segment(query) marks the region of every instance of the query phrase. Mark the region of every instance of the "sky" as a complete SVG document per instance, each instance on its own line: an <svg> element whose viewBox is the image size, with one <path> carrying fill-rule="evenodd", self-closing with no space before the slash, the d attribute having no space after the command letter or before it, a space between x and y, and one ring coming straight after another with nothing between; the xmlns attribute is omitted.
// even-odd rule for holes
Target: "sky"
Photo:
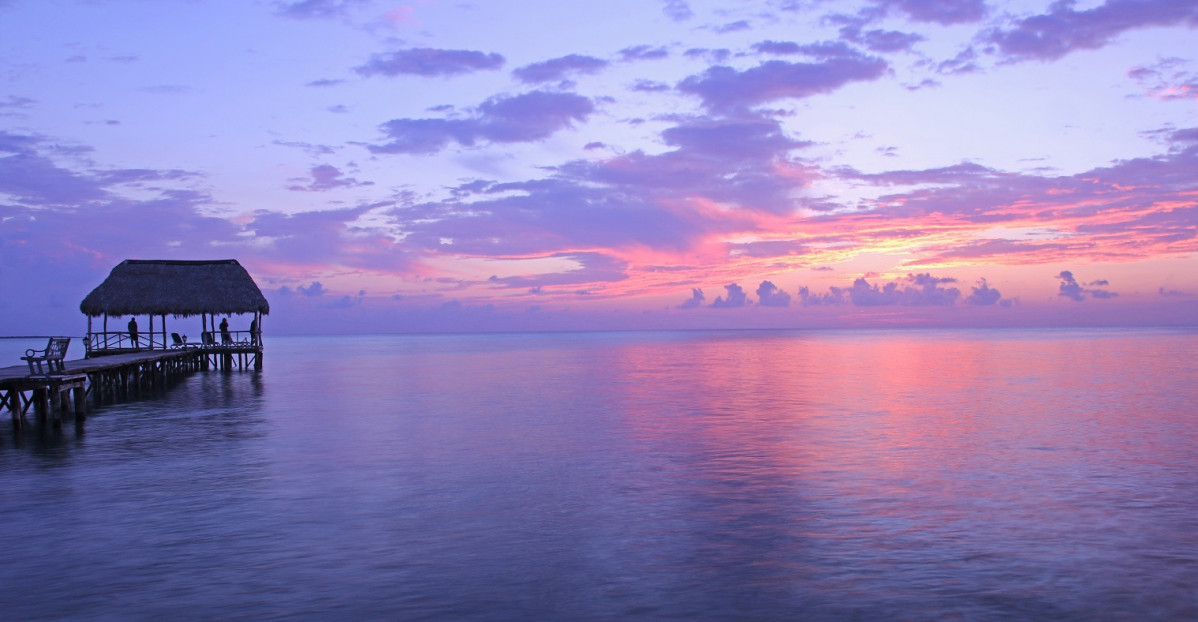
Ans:
<svg viewBox="0 0 1198 622"><path fill-rule="evenodd" d="M1198 0L1017 1L953 0L725 0L493 1L389 0L0 0L0 334L82 334L81 300L123 259L238 259L272 304L266 333L647 329L1198 325Z"/></svg>

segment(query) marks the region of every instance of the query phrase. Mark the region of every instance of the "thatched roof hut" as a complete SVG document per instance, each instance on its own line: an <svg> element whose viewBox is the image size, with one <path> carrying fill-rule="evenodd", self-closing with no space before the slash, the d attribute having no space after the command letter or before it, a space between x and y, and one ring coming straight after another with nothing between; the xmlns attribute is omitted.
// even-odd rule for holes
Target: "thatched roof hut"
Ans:
<svg viewBox="0 0 1198 622"><path fill-rule="evenodd" d="M156 349L185 348L219 349L226 357L225 368L231 367L234 354L243 368L252 360L256 370L261 368L261 346L262 316L269 313L269 304L246 270L235 259L210 261L154 260L127 260L114 267L109 276L81 302L80 309L88 318L88 330L85 342L88 357ZM201 340L188 343L186 334L172 333L168 342L167 316L201 316ZM231 329L225 317L219 328L220 343L216 339L216 315L253 314L247 330ZM125 331L108 331L108 320L110 316L132 316ZM136 323L137 316L148 316L148 330L143 331ZM102 331L93 332L92 319L103 316ZM160 317L156 328L155 315Z"/></svg>
<svg viewBox="0 0 1198 622"><path fill-rule="evenodd" d="M107 279L90 293L80 304L81 311L87 316L162 315L188 316L226 314L269 314L269 303L248 273L235 259L208 261L156 260L126 260L114 267Z"/></svg>

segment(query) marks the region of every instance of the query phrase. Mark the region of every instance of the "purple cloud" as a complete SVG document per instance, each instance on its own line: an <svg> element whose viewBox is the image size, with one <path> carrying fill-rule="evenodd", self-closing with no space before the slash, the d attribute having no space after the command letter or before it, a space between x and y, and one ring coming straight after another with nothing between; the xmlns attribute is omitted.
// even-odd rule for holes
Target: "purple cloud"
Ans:
<svg viewBox="0 0 1198 622"><path fill-rule="evenodd" d="M669 91L671 87L665 83L643 79L639 79L633 83L630 88L632 91L645 92L664 92Z"/></svg>
<svg viewBox="0 0 1198 622"><path fill-rule="evenodd" d="M892 282L884 286L870 285L863 277L855 280L849 292L850 301L856 306L912 305L917 306L937 305L942 306L952 306L960 296L960 289L940 287L941 283L953 283L957 279L949 278L938 278L926 273L907 276L906 283Z"/></svg>
<svg viewBox="0 0 1198 622"><path fill-rule="evenodd" d="M300 286L295 289L300 294L307 297L320 297L327 293L327 291L319 281L314 281L308 286Z"/></svg>
<svg viewBox="0 0 1198 622"><path fill-rule="evenodd" d="M759 118L721 121L701 120L668 128L661 133L664 141L676 150L652 156L636 152L601 162L577 161L559 168L563 174L587 184L598 182L623 191L672 200L681 192L686 196L701 196L709 200L750 209L782 214L791 212L796 206L794 190L801 180L777 174L773 167L784 161L789 151L809 145L787 137L776 120Z"/></svg>
<svg viewBox="0 0 1198 622"><path fill-rule="evenodd" d="M311 168L310 173L310 178L300 178L292 180L298 182L307 182L306 185L298 183L287 187L289 190L296 191L316 192L333 190L339 188L374 185L372 181L360 182L355 178L347 177L337 168L331 165L324 164Z"/></svg>
<svg viewBox="0 0 1198 622"><path fill-rule="evenodd" d="M669 57L668 49L661 47L655 47L647 45L639 45L622 49L618 52L622 60L627 61L659 60Z"/></svg>
<svg viewBox="0 0 1198 622"><path fill-rule="evenodd" d="M534 84L557 81L573 74L592 74L600 71L609 65L608 61L593 57L575 54L566 56L524 66L514 70L512 75L525 84Z"/></svg>
<svg viewBox="0 0 1198 622"><path fill-rule="evenodd" d="M803 47L797 43L788 41L777 41L767 40L754 44L751 49L760 54L783 55L795 55L803 53Z"/></svg>
<svg viewBox="0 0 1198 622"><path fill-rule="evenodd" d="M955 287L943 287L944 284L955 283L957 279L946 277L935 277L927 273L911 274L899 281L893 281L884 285L870 284L866 278L857 278L849 288L830 287L827 293L815 294L806 287L801 287L799 291L800 302L804 306L839 305L847 302L858 307L901 306L954 306L960 297L960 290Z"/></svg>
<svg viewBox="0 0 1198 622"><path fill-rule="evenodd" d="M0 100L0 109L9 108L17 109L29 107L37 101L26 97L10 95L4 100Z"/></svg>
<svg viewBox="0 0 1198 622"><path fill-rule="evenodd" d="M834 286L830 286L828 292L821 294L813 293L807 286L801 286L798 293L800 302L803 306L824 306L844 304L847 298L847 293L845 289Z"/></svg>
<svg viewBox="0 0 1198 622"><path fill-rule="evenodd" d="M1178 67L1186 62L1178 58L1171 58L1161 60L1152 66L1136 67L1128 72L1129 77L1133 78L1145 88L1150 96L1164 101L1193 99L1198 100L1198 74L1185 71Z"/></svg>
<svg viewBox="0 0 1198 622"><path fill-rule="evenodd" d="M884 10L894 9L905 13L917 22L928 22L948 25L975 22L981 20L986 14L986 5L984 0L875 0L875 4Z"/></svg>
<svg viewBox="0 0 1198 622"><path fill-rule="evenodd" d="M701 288L692 288L692 296L677 306L678 309L692 309L701 307L706 299Z"/></svg>
<svg viewBox="0 0 1198 622"><path fill-rule="evenodd" d="M695 16L695 12L690 10L690 5L684 0L665 0L665 6L661 6L661 12L666 14L666 17L674 20L674 22L683 22Z"/></svg>
<svg viewBox="0 0 1198 622"><path fill-rule="evenodd" d="M585 180L560 177L524 183L489 185L479 199L467 201L465 196L448 201L420 204L394 210L390 213L399 227L408 233L405 244L417 248L488 256L525 255L556 252L570 248L647 248L678 250L690 248L694 241L726 228L728 216L695 214L617 185L589 183Z"/></svg>
<svg viewBox="0 0 1198 622"><path fill-rule="evenodd" d="M740 20L728 23L715 28L715 32L722 34L743 31L751 29L750 23L746 20Z"/></svg>
<svg viewBox="0 0 1198 622"><path fill-rule="evenodd" d="M845 27L840 30L841 37L848 41L862 45L874 52L881 53L910 52L914 45L924 40L923 36L913 33L907 33L895 31L873 30L862 31L858 29Z"/></svg>
<svg viewBox="0 0 1198 622"><path fill-rule="evenodd" d="M694 14L689 5L685 0L664 0L663 13L674 21L679 22L688 20L692 18Z"/></svg>
<svg viewBox="0 0 1198 622"><path fill-rule="evenodd" d="M299 0L291 2L279 2L275 4L279 7L276 13L286 17L303 19L312 18L327 18L345 16L354 5L363 4L369 0Z"/></svg>
<svg viewBox="0 0 1198 622"><path fill-rule="evenodd" d="M768 307L789 307L791 300L791 296L769 281L763 281L759 286L756 291L760 305Z"/></svg>
<svg viewBox="0 0 1198 622"><path fill-rule="evenodd" d="M1083 301L1087 295L1097 299L1107 299L1117 297L1117 293L1106 290L1098 289L1088 289L1084 287L1075 278L1071 271L1062 271L1055 277L1061 280L1059 288L1058 296L1068 298L1075 301ZM1106 285L1109 283L1105 280L1098 280L1087 285L1101 284Z"/></svg>
<svg viewBox="0 0 1198 622"><path fill-rule="evenodd" d="M712 308L736 308L746 306L747 297L743 289L737 284L733 283L725 286L727 294L727 298L721 297L717 297L710 306Z"/></svg>
<svg viewBox="0 0 1198 622"><path fill-rule="evenodd" d="M1000 302L1002 298L1000 291L994 288L990 287L986 279L983 278L979 280L977 285L972 287L972 291L970 295L963 300L967 305L983 306L990 306Z"/></svg>
<svg viewBox="0 0 1198 622"><path fill-rule="evenodd" d="M573 260L579 264L579 268L558 273L529 276L489 277L488 282L507 288L529 289L541 294L545 286L575 285L581 283L608 282L617 282L627 279L627 262L603 253L588 252L586 253L557 253L548 256L552 258L561 258Z"/></svg>
<svg viewBox="0 0 1198 622"><path fill-rule="evenodd" d="M388 53L375 54L364 64L354 69L359 75L368 76L378 75L393 76L404 74L426 76L454 76L482 70L493 70L501 68L505 61L504 57L495 53L487 54L479 51L461 50L449 50L429 48L414 48Z"/></svg>
<svg viewBox="0 0 1198 622"><path fill-rule="evenodd" d="M428 154L437 152L452 142L469 146L480 140L502 143L530 142L546 138L558 131L571 126L573 122L585 120L595 109L589 99L575 94L535 91L526 94L491 98L478 107L473 118L465 119L397 119L386 122L381 127L390 142L367 146L373 153L395 153Z"/></svg>
<svg viewBox="0 0 1198 622"><path fill-rule="evenodd" d="M1055 60L1077 50L1101 48L1125 31L1147 27L1184 25L1190 27L1198 26L1198 5L1189 1L1165 0L1110 0L1092 9L1078 11L1074 9L1074 2L1065 0L1051 3L1048 13L1020 19L1009 30L995 29L985 34L983 38L996 46L1005 57L1011 60Z"/></svg>
<svg viewBox="0 0 1198 622"><path fill-rule="evenodd" d="M736 256L743 256L759 258L794 256L807 254L810 250L806 245L800 242L781 240L772 240L770 241L762 241L731 244L731 255Z"/></svg>
<svg viewBox="0 0 1198 622"><path fill-rule="evenodd" d="M687 250L716 233L755 231L760 226L748 212L790 214L795 207L794 188L803 181L793 174L779 175L775 168L785 164L788 152L805 144L787 138L776 120L763 118L732 121L697 121L667 129L662 136L673 150L651 156L639 151L602 160L578 160L557 167L549 178L525 182L498 184L476 180L454 188L451 199L408 206L390 211L396 227L406 232L405 246L432 251L494 256L545 254L580 248Z"/></svg>
<svg viewBox="0 0 1198 622"><path fill-rule="evenodd" d="M59 166L45 151L64 151L54 145L44 145L42 138L0 132L0 153L10 154L0 159L0 194L6 194L25 204L40 206L68 206L73 208L95 202L113 199L112 187L122 185L143 188L146 182L177 181L195 177L193 173L177 170L121 169L79 172Z"/></svg>
<svg viewBox="0 0 1198 622"><path fill-rule="evenodd" d="M726 66L711 67L702 74L686 78L677 86L680 91L700 96L706 107L714 111L729 112L784 98L803 98L832 91L851 82L874 80L884 75L889 65L882 59L863 55L845 46L838 48L808 46L803 53L822 57L815 63L793 63L777 60L767 61L755 67L742 71Z"/></svg>

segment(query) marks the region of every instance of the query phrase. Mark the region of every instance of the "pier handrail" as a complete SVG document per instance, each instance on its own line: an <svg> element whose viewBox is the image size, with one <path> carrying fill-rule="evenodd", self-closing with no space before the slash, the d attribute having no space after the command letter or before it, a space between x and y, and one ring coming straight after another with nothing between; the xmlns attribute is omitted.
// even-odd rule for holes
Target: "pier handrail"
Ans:
<svg viewBox="0 0 1198 622"><path fill-rule="evenodd" d="M163 342L160 333L139 333L135 342L127 331L100 331L87 333L85 340L85 347L87 352L111 350L121 350L126 351L167 349L167 344Z"/></svg>
<svg viewBox="0 0 1198 622"><path fill-rule="evenodd" d="M135 343L127 331L99 331L87 333L84 343L87 353L121 353L150 350L168 350L173 348L170 341L163 341L161 333L140 333ZM185 342L183 347L217 350L232 348L261 347L261 331L231 330L224 332L218 331L203 331L199 340L193 341L184 336L180 337Z"/></svg>

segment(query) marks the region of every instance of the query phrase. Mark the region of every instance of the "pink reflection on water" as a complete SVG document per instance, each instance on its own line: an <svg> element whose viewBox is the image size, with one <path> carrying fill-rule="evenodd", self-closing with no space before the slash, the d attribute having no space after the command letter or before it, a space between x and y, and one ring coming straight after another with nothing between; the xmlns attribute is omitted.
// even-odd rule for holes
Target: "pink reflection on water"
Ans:
<svg viewBox="0 0 1198 622"><path fill-rule="evenodd" d="M804 541L809 559L787 558L792 566L844 567L843 573L822 574L817 580L847 594L888 589L872 572L922 572L920 588L935 591L1013 589L1020 598L1050 598L1060 590L1076 599L1080 585L1108 585L1115 599L1140 599L1157 579L1181 584L1194 577L1195 549L1175 550L1179 536L1194 546L1192 502L1177 495L1193 494L1196 440L1194 339L1172 335L1128 338L1042 333L1010 340L1005 334L895 333L826 336L762 335L707 339L686 347L629 346L610 364L620 372L622 417L645 451L639 458L673 475L661 479L658 494L692 496L678 511L701 506L708 515L697 517L732 537L756 530L780 542ZM755 557L716 560L750 567L769 561L768 546ZM1156 570L1144 569L1144 556L1172 560ZM753 501L762 494L772 499L767 511Z"/></svg>

